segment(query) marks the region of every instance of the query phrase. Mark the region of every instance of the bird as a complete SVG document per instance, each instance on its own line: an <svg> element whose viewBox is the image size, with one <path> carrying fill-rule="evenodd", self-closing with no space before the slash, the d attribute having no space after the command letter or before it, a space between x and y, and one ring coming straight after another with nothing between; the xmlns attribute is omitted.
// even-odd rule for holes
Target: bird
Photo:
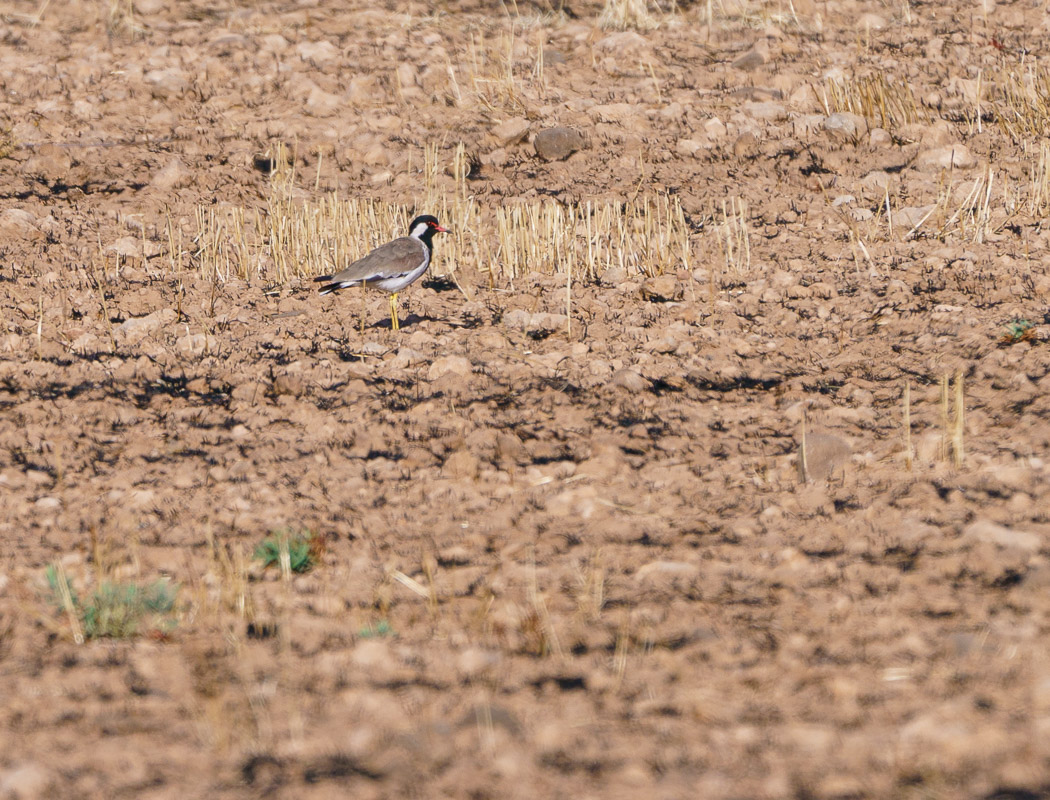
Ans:
<svg viewBox="0 0 1050 800"><path fill-rule="evenodd" d="M390 307L392 330L400 330L397 303L399 293L423 275L430 265L432 253L432 237L437 233L449 233L448 229L441 226L434 215L420 215L411 221L408 235L397 238L376 248L338 273L316 277L314 281L324 283L319 289L321 296L352 286L372 287L390 293Z"/></svg>

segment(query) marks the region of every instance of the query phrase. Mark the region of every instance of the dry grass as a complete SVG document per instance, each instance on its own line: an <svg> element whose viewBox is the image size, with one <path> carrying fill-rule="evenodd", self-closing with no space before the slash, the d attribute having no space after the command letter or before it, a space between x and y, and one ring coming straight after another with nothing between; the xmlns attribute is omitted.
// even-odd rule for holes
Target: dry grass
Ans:
<svg viewBox="0 0 1050 800"><path fill-rule="evenodd" d="M599 26L605 29L649 31L659 27L659 21L656 15L657 11L649 0L606 0L598 21Z"/></svg>
<svg viewBox="0 0 1050 800"><path fill-rule="evenodd" d="M999 74L992 81L994 88L991 104L995 119L1003 132L1015 142L1019 143L1028 140L1050 137L1050 68L1033 66L1023 71L1011 71Z"/></svg>
<svg viewBox="0 0 1050 800"><path fill-rule="evenodd" d="M1026 200L1022 205L1024 210L1032 216L1039 218L1045 217L1050 211L1050 143L1046 140L1041 140L1038 145L1038 158L1030 171L1029 189Z"/></svg>
<svg viewBox="0 0 1050 800"><path fill-rule="evenodd" d="M947 374L941 376L940 389L940 413L942 433L941 448L941 456L942 460L951 462L954 467L959 468L963 465L965 453L964 438L965 418L963 375L961 369L956 374L953 382Z"/></svg>
<svg viewBox="0 0 1050 800"><path fill-rule="evenodd" d="M700 22L714 28L744 27L758 29L771 25L798 30L811 30L812 24L804 29L803 22L799 17L792 0L706 0L701 11Z"/></svg>
<svg viewBox="0 0 1050 800"><path fill-rule="evenodd" d="M747 202L741 198L731 197L728 202L722 201L721 211L722 223L717 227L718 241L722 254L725 274L736 279L748 275L751 269L751 252Z"/></svg>
<svg viewBox="0 0 1050 800"><path fill-rule="evenodd" d="M929 115L917 102L908 83L888 80L883 73L852 77L842 81L831 79L825 83L822 100L826 113L849 112L862 116L884 129L892 131L904 125L929 121Z"/></svg>
<svg viewBox="0 0 1050 800"><path fill-rule="evenodd" d="M295 185L294 169L275 168L266 208L248 209L236 206L198 207L192 264L204 273L221 281L233 279L282 284L336 271L386 240L403 234L415 210L436 214L453 232L440 239L436 252L434 273L449 275L458 283L457 271L470 266L491 286L506 284L527 273L566 274L569 280L594 280L610 267L621 267L631 275L650 276L677 269L688 269L693 261L691 230L678 199L664 195L642 196L628 202L590 202L569 206L551 200L482 209L468 190L469 156L461 145L452 150L449 167L454 183L449 189L436 146L423 152L423 190L412 207L377 200L345 198L332 194L304 200ZM750 265L743 208L733 203L732 232L726 234L727 256L740 270ZM182 257L172 255L171 268L181 267ZM172 239L170 247L181 252L181 246ZM284 165L283 156L273 162Z"/></svg>

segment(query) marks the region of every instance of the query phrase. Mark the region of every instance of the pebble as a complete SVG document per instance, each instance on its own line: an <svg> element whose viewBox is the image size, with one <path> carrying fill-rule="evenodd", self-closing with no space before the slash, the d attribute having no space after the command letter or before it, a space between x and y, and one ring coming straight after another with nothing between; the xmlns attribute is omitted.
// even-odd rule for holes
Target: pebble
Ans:
<svg viewBox="0 0 1050 800"><path fill-rule="evenodd" d="M339 57L340 53L339 49L329 41L323 40L316 42L302 42L297 45L296 52L301 59L315 67L320 68Z"/></svg>
<svg viewBox="0 0 1050 800"><path fill-rule="evenodd" d="M127 344L132 344L141 340L150 334L174 323L178 316L175 310L170 308L164 308L142 317L133 317L126 320L116 329L115 335Z"/></svg>
<svg viewBox="0 0 1050 800"><path fill-rule="evenodd" d="M753 158L758 152L758 139L752 132L746 132L738 136L733 143L732 148L734 156L741 159L748 158Z"/></svg>
<svg viewBox="0 0 1050 800"><path fill-rule="evenodd" d="M584 146L584 137L576 129L560 126L540 131L536 136L533 143L537 155L547 161L563 160Z"/></svg>
<svg viewBox="0 0 1050 800"><path fill-rule="evenodd" d="M530 123L523 117L513 117L502 122L490 130L502 147L506 147L514 145L523 140L530 130Z"/></svg>
<svg viewBox="0 0 1050 800"><path fill-rule="evenodd" d="M183 355L200 355L206 353L214 354L217 349L218 343L216 338L210 334L199 333L195 334L187 334L177 339L176 344L176 348L179 353Z"/></svg>
<svg viewBox="0 0 1050 800"><path fill-rule="evenodd" d="M153 97L160 100L178 97L184 93L189 87L189 78L186 72L175 67L162 70L152 70L144 74L143 80L149 88Z"/></svg>
<svg viewBox="0 0 1050 800"><path fill-rule="evenodd" d="M631 368L623 368L616 371L612 376L610 380L611 384L625 389L631 392L639 392L647 390L650 384L648 380L635 370Z"/></svg>
<svg viewBox="0 0 1050 800"><path fill-rule="evenodd" d="M959 169L968 169L974 167L977 163L977 159L966 145L958 143L949 146L933 148L920 153L916 160L917 168L930 170L954 168Z"/></svg>
<svg viewBox="0 0 1050 800"><path fill-rule="evenodd" d="M174 157L160 170L151 178L150 185L162 191L168 191L188 184L192 176L184 164L178 157Z"/></svg>
<svg viewBox="0 0 1050 800"><path fill-rule="evenodd" d="M601 39L594 44L594 49L599 52L610 53L618 55L625 55L648 48L648 41L639 33L632 31L623 31L621 32L613 33Z"/></svg>
<svg viewBox="0 0 1050 800"><path fill-rule="evenodd" d="M433 363L428 371L428 380L432 381L446 374L451 374L463 377L470 377L473 372L473 367L470 361L466 357L458 355L450 355L439 358Z"/></svg>
<svg viewBox="0 0 1050 800"><path fill-rule="evenodd" d="M770 121L774 121L786 119L788 114L786 106L782 103L770 101L762 102L744 102L741 107L742 112L753 118Z"/></svg>
<svg viewBox="0 0 1050 800"><path fill-rule="evenodd" d="M824 122L824 128L832 138L841 141L856 142L859 138L867 133L868 127L865 119L859 115L847 112L837 112L827 117Z"/></svg>
<svg viewBox="0 0 1050 800"><path fill-rule="evenodd" d="M643 281L640 292L644 299L654 302L667 302L680 300L683 295L683 288L673 275L665 274L648 278Z"/></svg>
<svg viewBox="0 0 1050 800"><path fill-rule="evenodd" d="M912 207L910 206L894 210L892 214L892 221L894 225L900 228L909 230L915 227L925 220L935 207L934 204L920 207Z"/></svg>
<svg viewBox="0 0 1050 800"><path fill-rule="evenodd" d="M42 235L37 223L37 218L31 213L22 209L10 208L0 212L0 235L4 238L35 238Z"/></svg>
<svg viewBox="0 0 1050 800"><path fill-rule="evenodd" d="M322 89L314 84L309 90L304 107L306 112L312 116L321 117L330 116L336 113L343 105L343 100L339 96Z"/></svg>
<svg viewBox="0 0 1050 800"><path fill-rule="evenodd" d="M37 148L34 154L26 160L22 168L23 174L35 178L49 182L59 181L66 177L72 165L72 161L68 149L51 144L46 144Z"/></svg>
<svg viewBox="0 0 1050 800"><path fill-rule="evenodd" d="M764 40L760 40L752 48L736 58L731 63L732 68L743 71L752 71L764 65L769 59L769 50L767 45Z"/></svg>
<svg viewBox="0 0 1050 800"><path fill-rule="evenodd" d="M885 18L875 13L864 13L857 20L856 26L861 32L880 31L887 27L887 22Z"/></svg>
<svg viewBox="0 0 1050 800"><path fill-rule="evenodd" d="M810 480L820 480L828 477L839 467L847 463L853 448L850 443L837 435L817 432L808 434L805 441L806 471L804 477ZM802 465L800 460L799 467L801 476Z"/></svg>
<svg viewBox="0 0 1050 800"><path fill-rule="evenodd" d="M989 543L1002 548L1014 548L1027 553L1035 553L1042 547L1042 539L1039 535L1027 531L1015 530L986 519L978 519L966 526L962 533L962 541L967 542Z"/></svg>
<svg viewBox="0 0 1050 800"><path fill-rule="evenodd" d="M44 768L34 763L26 763L0 773L0 798L15 800L32 800L49 797L52 786L52 779Z"/></svg>

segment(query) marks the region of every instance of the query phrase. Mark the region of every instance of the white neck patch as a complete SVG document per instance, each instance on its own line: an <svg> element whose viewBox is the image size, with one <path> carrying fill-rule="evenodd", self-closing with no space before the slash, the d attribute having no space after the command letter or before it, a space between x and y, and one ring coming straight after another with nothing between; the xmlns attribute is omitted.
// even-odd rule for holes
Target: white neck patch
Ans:
<svg viewBox="0 0 1050 800"><path fill-rule="evenodd" d="M410 236L415 238L420 239L429 227L428 223L418 223L410 232Z"/></svg>

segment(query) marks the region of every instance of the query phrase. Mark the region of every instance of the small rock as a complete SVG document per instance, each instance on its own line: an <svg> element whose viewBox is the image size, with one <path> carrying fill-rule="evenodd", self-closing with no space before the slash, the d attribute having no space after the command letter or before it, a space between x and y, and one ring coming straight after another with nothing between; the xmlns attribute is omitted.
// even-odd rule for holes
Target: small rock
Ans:
<svg viewBox="0 0 1050 800"><path fill-rule="evenodd" d="M322 67L329 62L339 57L340 53L339 49L329 41L324 40L316 42L302 42L296 46L296 52L302 60L318 68Z"/></svg>
<svg viewBox="0 0 1050 800"><path fill-rule="evenodd" d="M858 19L856 25L858 30L863 32L878 31L884 30L887 26L887 22L885 18L875 13L864 13Z"/></svg>
<svg viewBox="0 0 1050 800"><path fill-rule="evenodd" d="M30 177L46 181L50 183L64 179L67 175L72 165L72 160L67 148L63 148L53 144L45 144L36 149L35 154L26 160L22 168L23 174Z"/></svg>
<svg viewBox="0 0 1050 800"><path fill-rule="evenodd" d="M133 317L126 320L117 328L115 333L125 344L133 344L154 332L174 323L178 316L175 310L170 308L161 309L143 317Z"/></svg>
<svg viewBox="0 0 1050 800"><path fill-rule="evenodd" d="M805 445L805 473L802 474L803 466L801 457L799 463L800 476L805 479L816 480L827 478L841 465L847 462L853 449L848 441L836 435L823 433L811 433L806 436Z"/></svg>
<svg viewBox="0 0 1050 800"><path fill-rule="evenodd" d="M753 102L749 102L742 103L741 111L751 117L757 119L774 121L786 119L788 113L787 109L783 103L771 101Z"/></svg>
<svg viewBox="0 0 1050 800"><path fill-rule="evenodd" d="M419 351L409 347L401 347L390 363L391 367L395 369L404 369L419 366L423 364L428 360L425 354Z"/></svg>
<svg viewBox="0 0 1050 800"><path fill-rule="evenodd" d="M712 139L719 139L725 137L727 133L727 127L718 117L713 117L703 122L702 127L707 136Z"/></svg>
<svg viewBox="0 0 1050 800"><path fill-rule="evenodd" d="M177 97L183 94L189 88L189 79L187 73L177 68L168 68L170 69L148 71L144 76L144 81L149 87L153 97L162 100Z"/></svg>
<svg viewBox="0 0 1050 800"><path fill-rule="evenodd" d="M592 117L602 122L611 123L621 123L637 115L638 111L635 105L628 103L613 103L593 106L589 112Z"/></svg>
<svg viewBox="0 0 1050 800"><path fill-rule="evenodd" d="M737 137L732 146L734 156L741 159L748 158L753 158L758 152L758 139L752 132L746 132Z"/></svg>
<svg viewBox="0 0 1050 800"><path fill-rule="evenodd" d="M277 395L301 396L305 390L305 381L301 375L294 373L285 373L273 377L273 391Z"/></svg>
<svg viewBox="0 0 1050 800"><path fill-rule="evenodd" d="M378 87L378 83L373 75L358 75L350 79L347 87L346 96L349 101L354 105L361 106L373 104L379 96Z"/></svg>
<svg viewBox="0 0 1050 800"><path fill-rule="evenodd" d="M431 366L428 372L428 380L433 381L448 373L468 378L473 374L473 368L471 362L465 356L449 355L437 359Z"/></svg>
<svg viewBox="0 0 1050 800"><path fill-rule="evenodd" d="M196 334L188 334L179 338L176 342L176 350L183 355L199 355L207 353L212 355L216 352L218 343L215 337L209 334L200 333Z"/></svg>
<svg viewBox="0 0 1050 800"><path fill-rule="evenodd" d="M674 276L665 274L648 278L643 283L640 290L643 299L655 302L668 302L681 300L684 290Z"/></svg>
<svg viewBox="0 0 1050 800"><path fill-rule="evenodd" d="M396 70L396 77L403 92L407 88L419 86L419 78L416 66L412 63L406 61L401 63Z"/></svg>
<svg viewBox="0 0 1050 800"><path fill-rule="evenodd" d="M448 456L443 465L443 472L452 477L457 478L476 479L480 470L480 460L466 448L455 452Z"/></svg>
<svg viewBox="0 0 1050 800"><path fill-rule="evenodd" d="M305 111L313 116L320 117L331 116L343 107L343 99L337 95L326 91L315 85L309 89L305 104Z"/></svg>
<svg viewBox="0 0 1050 800"><path fill-rule="evenodd" d="M462 678L473 678L500 664L500 656L498 651L484 650L478 647L468 647L458 654L456 658L456 668Z"/></svg>
<svg viewBox="0 0 1050 800"><path fill-rule="evenodd" d="M185 185L189 182L190 175L186 167L180 159L176 157L170 160L161 170L154 175L150 182L153 187L165 192Z"/></svg>
<svg viewBox="0 0 1050 800"><path fill-rule="evenodd" d="M34 800L51 796L52 780L47 771L36 763L29 763L3 771L0 775L0 798L14 800Z"/></svg>
<svg viewBox="0 0 1050 800"><path fill-rule="evenodd" d="M966 526L962 533L962 541L969 542L989 543L1002 548L1013 548L1029 553L1037 552L1042 547L1042 537L1032 532L1015 530L986 519L978 519Z"/></svg>
<svg viewBox="0 0 1050 800"><path fill-rule="evenodd" d="M895 226L906 231L916 227L926 220L935 207L934 204L920 207L906 207L894 210L892 214L892 221Z"/></svg>
<svg viewBox="0 0 1050 800"><path fill-rule="evenodd" d="M37 218L31 213L22 209L11 208L0 212L0 235L4 238L35 238L42 235L37 223Z"/></svg>
<svg viewBox="0 0 1050 800"><path fill-rule="evenodd" d="M977 159L966 145L959 143L952 145L930 149L919 154L916 161L918 167L928 169L969 169L977 164Z"/></svg>
<svg viewBox="0 0 1050 800"><path fill-rule="evenodd" d="M704 142L693 139L680 139L675 144L675 151L679 156L688 157L693 157L699 151L705 148Z"/></svg>
<svg viewBox="0 0 1050 800"><path fill-rule="evenodd" d="M635 370L630 368L622 368L614 373L610 380L611 384L625 389L631 392L639 392L647 390L650 386L650 382Z"/></svg>
<svg viewBox="0 0 1050 800"><path fill-rule="evenodd" d="M769 59L769 53L768 46L764 40L760 40L751 49L739 56L731 62L732 68L743 71L752 71L765 64Z"/></svg>
<svg viewBox="0 0 1050 800"><path fill-rule="evenodd" d="M873 148L885 148L892 146L892 137L884 128L875 128L870 131L869 138L869 146Z"/></svg>
<svg viewBox="0 0 1050 800"><path fill-rule="evenodd" d="M691 578L699 576L700 570L698 566L692 563L675 561L660 560L647 563L638 569L634 576L636 580L643 581L656 574L669 575L680 577Z"/></svg>
<svg viewBox="0 0 1050 800"><path fill-rule="evenodd" d="M862 136L866 134L868 129L867 124L863 117L847 112L837 112L826 118L824 122L824 127L831 137L843 141L855 142Z"/></svg>
<svg viewBox="0 0 1050 800"><path fill-rule="evenodd" d="M600 284L604 286L615 286L624 282L627 278L627 272L623 267L617 266L612 266L605 270L599 278Z"/></svg>
<svg viewBox="0 0 1050 800"><path fill-rule="evenodd" d="M142 240L132 236L125 236L119 238L106 248L106 253L116 255L124 259L137 258L141 258L143 253L142 244Z"/></svg>
<svg viewBox="0 0 1050 800"><path fill-rule="evenodd" d="M560 329L564 329L568 319L565 315L540 312L533 314L517 308L503 316L503 324L510 328L524 331L534 338L543 338Z"/></svg>
<svg viewBox="0 0 1050 800"><path fill-rule="evenodd" d="M564 127L555 127L538 132L533 143L537 154L546 161L563 160L584 146L584 138L579 132L572 128Z"/></svg>
<svg viewBox="0 0 1050 800"><path fill-rule="evenodd" d="M637 52L648 47L648 41L638 33L633 31L621 31L607 36L595 43L594 47L595 51L624 55L633 51Z"/></svg>
<svg viewBox="0 0 1050 800"><path fill-rule="evenodd" d="M507 463L522 463L525 459L527 455L526 449L518 436L510 432L504 431L497 433L496 442L496 457L500 462Z"/></svg>
<svg viewBox="0 0 1050 800"><path fill-rule="evenodd" d="M80 353L85 353L95 352L100 349L100 340L94 333L86 332L79 336L70 343L70 349L75 352Z"/></svg>
<svg viewBox="0 0 1050 800"><path fill-rule="evenodd" d="M528 133L530 129L529 121L522 117L514 117L504 121L495 127L491 131L501 146L506 147L518 144Z"/></svg>

